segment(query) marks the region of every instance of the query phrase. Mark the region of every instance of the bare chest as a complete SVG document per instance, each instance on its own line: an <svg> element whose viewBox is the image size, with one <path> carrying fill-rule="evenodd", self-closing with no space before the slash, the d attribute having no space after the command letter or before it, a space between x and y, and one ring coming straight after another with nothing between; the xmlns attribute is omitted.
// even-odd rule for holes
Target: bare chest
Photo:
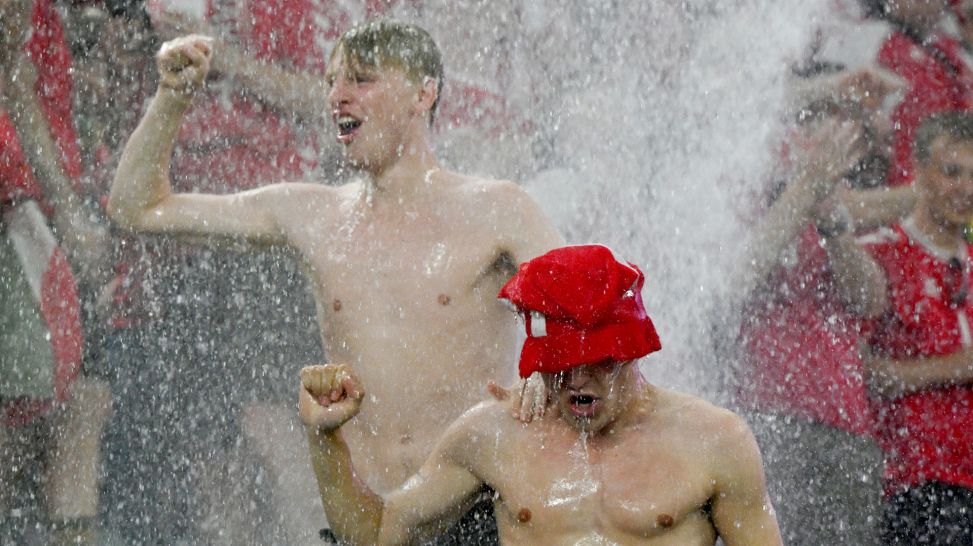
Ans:
<svg viewBox="0 0 973 546"><path fill-rule="evenodd" d="M705 511L714 490L706 472L690 458L680 457L642 445L622 445L610 450L594 450L580 442L570 445L559 445L555 442L530 452L518 450L521 463L512 463L508 468L518 467L517 471L499 479L501 500L498 516L514 528L532 525L534 529L555 528L564 531L574 528L579 533L593 530L616 536L660 536L684 526L707 525Z"/></svg>
<svg viewBox="0 0 973 546"><path fill-rule="evenodd" d="M353 313L372 318L422 319L416 313L436 313L440 310L478 308L487 293L490 300L495 297L494 269L501 253L500 245L489 229L462 215L440 210L410 212L406 210L367 215L351 209L330 222L321 220L293 227L290 238L303 256L320 303L325 311Z"/></svg>

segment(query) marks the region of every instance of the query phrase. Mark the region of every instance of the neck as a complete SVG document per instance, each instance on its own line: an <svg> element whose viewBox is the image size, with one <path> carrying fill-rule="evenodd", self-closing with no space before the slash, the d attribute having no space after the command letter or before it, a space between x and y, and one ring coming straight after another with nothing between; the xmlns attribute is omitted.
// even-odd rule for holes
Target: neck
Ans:
<svg viewBox="0 0 973 546"><path fill-rule="evenodd" d="M964 234L965 225L937 219L929 208L919 205L911 217L915 227L928 241L941 249L950 253L956 253L965 241Z"/></svg>
<svg viewBox="0 0 973 546"><path fill-rule="evenodd" d="M393 159L388 163L372 169L366 169L366 183L374 197L381 199L406 199L414 197L428 188L440 167L433 150L425 136L418 136L399 146L399 150L393 151Z"/></svg>

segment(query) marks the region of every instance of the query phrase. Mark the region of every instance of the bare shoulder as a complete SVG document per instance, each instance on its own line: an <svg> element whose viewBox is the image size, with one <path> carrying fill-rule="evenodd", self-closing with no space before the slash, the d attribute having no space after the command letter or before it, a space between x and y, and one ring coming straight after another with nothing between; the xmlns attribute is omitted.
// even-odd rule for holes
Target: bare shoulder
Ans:
<svg viewBox="0 0 973 546"><path fill-rule="evenodd" d="M749 427L743 418L732 411L695 396L680 392L656 387L656 413L670 424L701 440L706 445L711 445L720 450L743 443L748 445L752 436Z"/></svg>
<svg viewBox="0 0 973 546"><path fill-rule="evenodd" d="M449 197L463 213L465 222L475 221L488 230L489 236L496 242L497 250L505 253L516 263L525 261L553 248L563 245L563 239L554 226L540 208L521 186L511 181L490 179L447 172Z"/></svg>
<svg viewBox="0 0 973 546"><path fill-rule="evenodd" d="M484 447L484 440L489 440L495 443L506 427L517 422L510 414L506 404L495 400L488 400L479 403L466 411L449 425L440 440L440 448L457 460L465 460L478 459L477 455L481 454Z"/></svg>
<svg viewBox="0 0 973 546"><path fill-rule="evenodd" d="M530 197L517 183L507 180L499 180L451 172L446 175L450 190L456 198L478 206L491 205L503 205L496 210L503 210L522 201L531 202Z"/></svg>
<svg viewBox="0 0 973 546"><path fill-rule="evenodd" d="M509 403L504 401L491 400L481 401L467 410L451 424L447 433L454 431L470 436L474 436L484 433L496 433L506 421L516 422L509 414Z"/></svg>

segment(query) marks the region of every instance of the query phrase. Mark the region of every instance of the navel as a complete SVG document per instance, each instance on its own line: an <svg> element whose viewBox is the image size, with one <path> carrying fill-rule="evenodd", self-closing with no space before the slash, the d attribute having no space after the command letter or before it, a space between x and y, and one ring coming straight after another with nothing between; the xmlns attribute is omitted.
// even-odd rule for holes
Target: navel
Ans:
<svg viewBox="0 0 973 546"><path fill-rule="evenodd" d="M526 523L530 522L532 516L531 511L527 508L521 508L518 512L516 517L518 522L522 523Z"/></svg>
<svg viewBox="0 0 973 546"><path fill-rule="evenodd" d="M439 294L438 298L437 299L439 304L446 306L450 304L451 303L451 299L448 295L444 294Z"/></svg>
<svg viewBox="0 0 973 546"><path fill-rule="evenodd" d="M656 523L657 521L658 526L664 528L671 528L674 524L674 519L671 515L665 514L660 514L657 518Z"/></svg>
<svg viewBox="0 0 973 546"><path fill-rule="evenodd" d="M340 299L335 299L332 305L333 309L336 313L340 311L342 307L342 303Z"/></svg>

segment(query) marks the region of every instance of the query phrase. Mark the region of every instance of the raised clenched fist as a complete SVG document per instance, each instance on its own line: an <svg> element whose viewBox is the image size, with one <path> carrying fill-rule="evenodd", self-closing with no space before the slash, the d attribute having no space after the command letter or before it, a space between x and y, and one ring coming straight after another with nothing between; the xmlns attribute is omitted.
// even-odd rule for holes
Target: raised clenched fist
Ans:
<svg viewBox="0 0 973 546"><path fill-rule="evenodd" d="M301 383L299 395L299 412L301 420L306 426L325 431L335 430L357 414L365 392L358 379L347 365L326 364L306 367L300 371Z"/></svg>
<svg viewBox="0 0 973 546"><path fill-rule="evenodd" d="M200 35L188 35L163 43L157 55L157 64L160 75L160 87L167 88L190 97L202 85L209 71L212 54L213 39L209 37Z"/></svg>

